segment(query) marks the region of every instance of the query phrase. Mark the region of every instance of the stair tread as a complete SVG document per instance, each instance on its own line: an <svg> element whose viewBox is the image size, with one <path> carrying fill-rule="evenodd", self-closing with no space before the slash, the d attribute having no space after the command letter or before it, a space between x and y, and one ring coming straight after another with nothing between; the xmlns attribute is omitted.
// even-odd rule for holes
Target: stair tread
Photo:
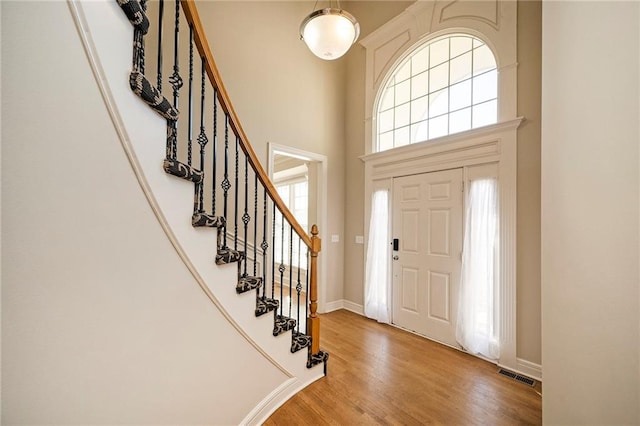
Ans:
<svg viewBox="0 0 640 426"><path fill-rule="evenodd" d="M296 326L297 322L295 319L291 318L281 315L276 315L274 323L273 336L277 336L286 332L286 331L293 330Z"/></svg>
<svg viewBox="0 0 640 426"><path fill-rule="evenodd" d="M297 331L293 331L291 350L292 354L307 347L311 345L312 337L305 334Z"/></svg>
<svg viewBox="0 0 640 426"><path fill-rule="evenodd" d="M204 174L202 171L181 162L175 159L165 158L163 163L163 167L166 173L170 174L177 177L196 183L202 182Z"/></svg>
<svg viewBox="0 0 640 426"><path fill-rule="evenodd" d="M227 264L231 263L238 262L243 259L245 255L244 252L228 248L218 248L215 260L215 263L219 265Z"/></svg>
<svg viewBox="0 0 640 426"><path fill-rule="evenodd" d="M256 302L256 306L255 313L256 316L260 316L265 314L278 308L279 306L279 301L275 299L269 298L262 298L258 297Z"/></svg>
<svg viewBox="0 0 640 426"><path fill-rule="evenodd" d="M192 227L213 227L217 228L225 226L226 221L223 216L217 216L211 215L205 212L194 212L192 216Z"/></svg>
<svg viewBox="0 0 640 426"><path fill-rule="evenodd" d="M169 121L176 122L179 117L179 112L176 108L172 106L168 99L151 83L142 72L134 70L130 74L129 81L130 87L135 94L137 95L153 109Z"/></svg>
<svg viewBox="0 0 640 426"><path fill-rule="evenodd" d="M326 367L329 356L329 355L326 351L320 350L319 352L315 354L311 354L307 362L307 368L311 368L316 365L323 363L325 364L325 376L326 374Z"/></svg>
<svg viewBox="0 0 640 426"><path fill-rule="evenodd" d="M262 277L246 276L240 276L236 288L237 293L242 293L257 289L262 286Z"/></svg>

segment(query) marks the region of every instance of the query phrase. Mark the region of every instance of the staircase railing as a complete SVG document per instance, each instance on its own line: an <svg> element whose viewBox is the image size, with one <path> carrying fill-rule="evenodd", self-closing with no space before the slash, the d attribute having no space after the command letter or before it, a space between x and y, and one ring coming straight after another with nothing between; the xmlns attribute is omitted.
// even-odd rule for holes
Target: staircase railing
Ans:
<svg viewBox="0 0 640 426"><path fill-rule="evenodd" d="M147 0L117 0L134 27L133 69L130 76L131 89L167 120L166 156L163 166L166 172L194 183L193 227L217 227L216 264L238 263L237 293L256 290L256 317L273 311L274 317L273 336L292 330L291 352L308 347L308 368L324 361L326 370L327 354L320 350L320 320L317 314L318 283L317 274L317 260L321 247L317 226L313 225L309 235L286 206L258 159L236 114L215 63L196 6L192 0L162 0L151 2L147 11ZM155 85L146 72L149 64L155 67ZM145 42L152 47L153 54L146 58ZM169 95L163 95L164 82L169 84ZM186 105L181 102L186 91ZM169 27L173 34L164 34ZM157 37L149 37L154 30Z"/></svg>

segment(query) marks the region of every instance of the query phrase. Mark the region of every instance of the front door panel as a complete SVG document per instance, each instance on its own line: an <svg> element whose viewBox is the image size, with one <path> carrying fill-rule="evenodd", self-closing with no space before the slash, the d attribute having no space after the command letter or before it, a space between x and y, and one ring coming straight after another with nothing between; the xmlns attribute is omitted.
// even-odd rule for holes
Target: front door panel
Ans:
<svg viewBox="0 0 640 426"><path fill-rule="evenodd" d="M450 170L396 178L393 189L393 238L399 238L399 251L394 251L393 270L393 323L449 345L458 346L455 340L455 324L457 312L457 302L461 265L462 235L462 169Z"/></svg>

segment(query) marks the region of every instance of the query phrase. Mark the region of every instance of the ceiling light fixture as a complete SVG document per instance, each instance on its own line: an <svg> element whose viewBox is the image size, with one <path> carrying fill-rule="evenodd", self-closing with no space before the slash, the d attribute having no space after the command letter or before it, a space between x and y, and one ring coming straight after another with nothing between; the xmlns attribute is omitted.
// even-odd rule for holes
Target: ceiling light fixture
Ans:
<svg viewBox="0 0 640 426"><path fill-rule="evenodd" d="M304 19L300 27L300 36L314 55L325 60L334 60L339 58L345 54L358 38L360 30L359 24L354 16L341 8L338 0L337 8L331 8L331 2L329 8L319 9L314 11Z"/></svg>

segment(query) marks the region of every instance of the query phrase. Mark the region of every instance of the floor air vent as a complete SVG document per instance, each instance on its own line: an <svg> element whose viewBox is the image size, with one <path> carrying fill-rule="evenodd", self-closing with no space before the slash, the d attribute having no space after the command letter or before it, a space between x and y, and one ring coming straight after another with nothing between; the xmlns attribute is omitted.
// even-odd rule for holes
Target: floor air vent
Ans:
<svg viewBox="0 0 640 426"><path fill-rule="evenodd" d="M498 372L503 375L530 386L535 386L536 382L532 379L525 376L523 376L501 368Z"/></svg>

